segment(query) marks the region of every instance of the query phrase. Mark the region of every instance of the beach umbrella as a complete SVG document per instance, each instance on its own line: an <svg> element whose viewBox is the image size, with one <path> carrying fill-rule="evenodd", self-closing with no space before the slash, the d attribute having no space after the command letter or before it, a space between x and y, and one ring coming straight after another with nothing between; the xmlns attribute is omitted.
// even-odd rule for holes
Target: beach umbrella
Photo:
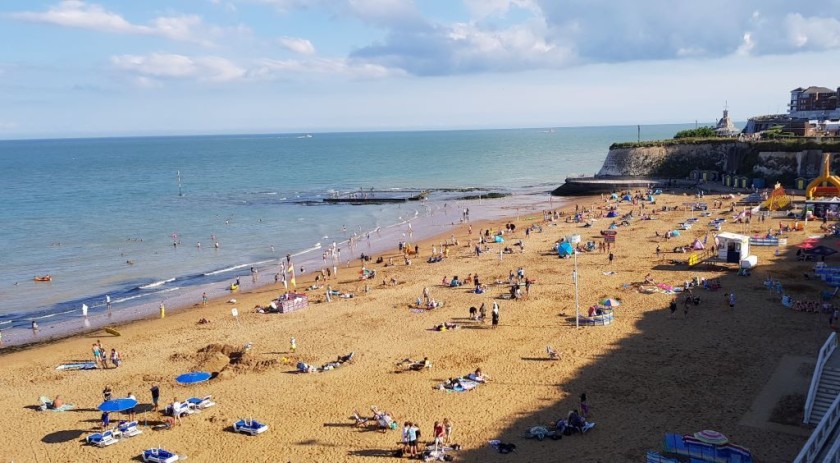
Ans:
<svg viewBox="0 0 840 463"><path fill-rule="evenodd" d="M803 249L811 249L815 247L813 243L805 242L801 243L803 244L798 245L798 248Z"/></svg>
<svg viewBox="0 0 840 463"><path fill-rule="evenodd" d="M208 372L190 372L178 376L176 379L177 382L183 384L190 384L203 382L208 380L211 378L212 374Z"/></svg>
<svg viewBox="0 0 840 463"><path fill-rule="evenodd" d="M807 250L806 249L805 253L810 255L829 256L838 252L833 249L823 245L820 245Z"/></svg>
<svg viewBox="0 0 840 463"><path fill-rule="evenodd" d="M621 305L620 301L616 299L612 298L607 298L600 301L600 305L602 305L608 307L616 307Z"/></svg>
<svg viewBox="0 0 840 463"><path fill-rule="evenodd" d="M703 442L715 445L722 445L727 443L728 439L722 434L716 431L710 430L703 430L694 434L695 438Z"/></svg>
<svg viewBox="0 0 840 463"><path fill-rule="evenodd" d="M137 400L128 398L118 398L116 399L108 400L99 405L98 408L100 411L107 412L118 412L126 410L133 408L138 404Z"/></svg>

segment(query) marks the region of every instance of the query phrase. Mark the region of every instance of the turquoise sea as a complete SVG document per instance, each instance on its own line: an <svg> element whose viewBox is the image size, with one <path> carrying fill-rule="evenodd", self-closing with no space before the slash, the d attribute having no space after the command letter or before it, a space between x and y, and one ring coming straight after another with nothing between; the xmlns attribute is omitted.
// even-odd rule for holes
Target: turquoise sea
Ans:
<svg viewBox="0 0 840 463"><path fill-rule="evenodd" d="M570 175L596 173L613 142L636 140L637 126L453 131L342 133L34 140L0 141L0 190L3 199L0 203L0 325L6 345L32 341L31 322L37 320L42 338L153 313L162 301L169 307L196 303L204 292L217 297L238 275L247 289L252 265L260 270L260 283L271 284L279 260L292 253L296 265L315 270L323 264L322 253L333 243L345 247L342 262L362 253L394 248L408 231L415 239L441 233L469 206L471 220L511 213L511 209L546 199L549 192ZM389 191L432 190L427 201L374 205L331 205L320 202L326 196L372 188ZM669 138L688 125L642 126L641 139ZM511 193L513 197L491 201L464 201L457 198L489 192ZM360 238L354 256L346 246L346 239L355 234ZM52 283L35 283L34 275L52 275ZM89 306L90 319L82 320L81 304ZM112 299L112 314L106 315L105 295ZM474 192L451 191L474 187Z"/></svg>

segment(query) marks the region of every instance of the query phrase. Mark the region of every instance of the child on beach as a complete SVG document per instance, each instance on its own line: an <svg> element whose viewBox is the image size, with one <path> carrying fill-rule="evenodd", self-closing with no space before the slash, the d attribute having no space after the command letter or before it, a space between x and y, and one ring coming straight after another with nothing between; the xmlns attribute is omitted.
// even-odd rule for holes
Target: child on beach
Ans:
<svg viewBox="0 0 840 463"><path fill-rule="evenodd" d="M296 339L297 338L293 337L290 340L290 351L293 353L295 353L297 348Z"/></svg>
<svg viewBox="0 0 840 463"><path fill-rule="evenodd" d="M445 441L447 444L451 443L452 435L452 431L453 427L451 422L448 418L444 418L443 422L445 434Z"/></svg>
<svg viewBox="0 0 840 463"><path fill-rule="evenodd" d="M580 395L580 397L579 402L581 414L585 420L588 417L589 413L589 407L587 398L587 394L585 392Z"/></svg>

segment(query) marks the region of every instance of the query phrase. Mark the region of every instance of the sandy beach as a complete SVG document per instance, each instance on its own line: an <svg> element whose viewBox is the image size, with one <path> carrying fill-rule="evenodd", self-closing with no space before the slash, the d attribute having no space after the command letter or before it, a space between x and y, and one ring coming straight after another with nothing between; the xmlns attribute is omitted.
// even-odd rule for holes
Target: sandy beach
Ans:
<svg viewBox="0 0 840 463"><path fill-rule="evenodd" d="M3 353L0 405L6 412L1 425L0 462L132 461L145 449L159 445L197 461L333 462L394 461L401 430L378 432L375 426L356 427L350 417L355 409L370 418L372 405L392 413L397 422L419 422L423 442L431 442L434 422L448 418L453 424L452 440L463 448L451 453L458 462L555 462L561 454L582 462L641 462L647 449L660 449L665 432L685 434L712 428L752 451L756 462L790 462L807 438L808 428L769 421L771 411L785 395L806 393L815 357L830 332L827 315L789 310L761 283L770 271L797 298L817 300L825 284L803 276L814 264L795 261L796 244L819 232L819 223L809 223L805 231L788 234L787 248L751 247L760 264L750 277L736 276L735 266L674 266L668 260L689 258L669 251L708 234L708 217L670 241L655 235L673 229L692 213L681 210L657 213L654 220L635 220L619 228L611 264L605 252L578 253L580 311L584 312L602 298L620 298L613 325L574 327L573 259L560 259L552 249L557 240L572 233L597 242L612 219L599 218L590 229L560 218L550 224L538 213L492 222L459 226L447 259L431 265L425 261L448 235L419 243L420 255L407 267L395 249L382 257L393 257L397 265L367 264L378 273L373 280L359 281L359 260L328 282L335 289L354 293L354 298L325 301L323 288L309 292L310 307L290 314L260 314L252 309L275 298L283 285L251 289L158 319L139 321L120 327L120 338L101 331ZM153 384L160 384L162 404L211 393L217 405L187 417L171 430L154 430L164 417L153 411L138 414L143 433L103 449L83 444L83 437L98 430L103 387L110 384L117 398L133 393L147 411ZM642 294L633 287L649 273L655 281L678 286L694 277L720 280L721 289L693 291L702 301L685 315L681 298L675 318L667 310L672 294ZM558 440L524 440L521 435L531 426L552 423L578 407L578 396L585 392L589 397L592 431ZM118 368L83 371L56 371L57 364L91 359L91 344L97 341L122 353L124 364ZM515 253L499 256L500 243L478 258L468 243L482 229L500 230L506 222L516 223L516 231L504 237ZM456 393L436 389L446 379L467 374L479 367L492 379L470 392ZM521 267L534 282L523 301L498 298L508 292L508 273ZM500 303L500 323L496 328L469 320L468 307ZM441 286L441 279L478 274L489 289L485 294ZM271 426L266 433L253 438L230 431L232 423L250 416ZM297 362L320 365L354 351L353 361L333 370L307 374L295 372ZM60 395L77 408L59 413L36 411L38 397ZM175 376L196 369L219 374L208 382L187 386L176 384ZM425 286L444 307L431 310L410 310ZM397 373L398 360L430 358L432 369ZM681 194L661 195L644 213L692 200ZM712 216L729 218L722 231L744 232L727 208L712 210ZM517 444L515 455L502 455L487 443L491 438ZM572 201L599 214L606 203L596 196ZM223 354L251 343L253 348L234 364ZM779 220L749 225L750 234L764 233ZM462 328L441 332L430 328L451 321ZM730 310L725 293L736 292L737 306ZM621 213L640 210L626 202L617 204ZM560 360L548 360L546 345L559 352ZM312 275L297 279L299 288L312 285ZM529 225L540 225L542 232L524 233ZM298 341L296 353L289 350L292 336ZM233 306L239 310L238 321L231 316ZM525 249L512 245L521 239Z"/></svg>

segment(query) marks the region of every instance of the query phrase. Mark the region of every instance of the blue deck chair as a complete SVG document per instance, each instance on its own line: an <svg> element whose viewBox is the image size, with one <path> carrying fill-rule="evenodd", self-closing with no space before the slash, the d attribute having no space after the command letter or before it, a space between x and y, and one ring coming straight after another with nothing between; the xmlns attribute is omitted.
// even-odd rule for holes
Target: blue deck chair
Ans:
<svg viewBox="0 0 840 463"><path fill-rule="evenodd" d="M233 427L236 432L246 433L252 436L255 436L264 432L268 430L268 425L260 423L256 420L250 419L241 419L235 423Z"/></svg>

